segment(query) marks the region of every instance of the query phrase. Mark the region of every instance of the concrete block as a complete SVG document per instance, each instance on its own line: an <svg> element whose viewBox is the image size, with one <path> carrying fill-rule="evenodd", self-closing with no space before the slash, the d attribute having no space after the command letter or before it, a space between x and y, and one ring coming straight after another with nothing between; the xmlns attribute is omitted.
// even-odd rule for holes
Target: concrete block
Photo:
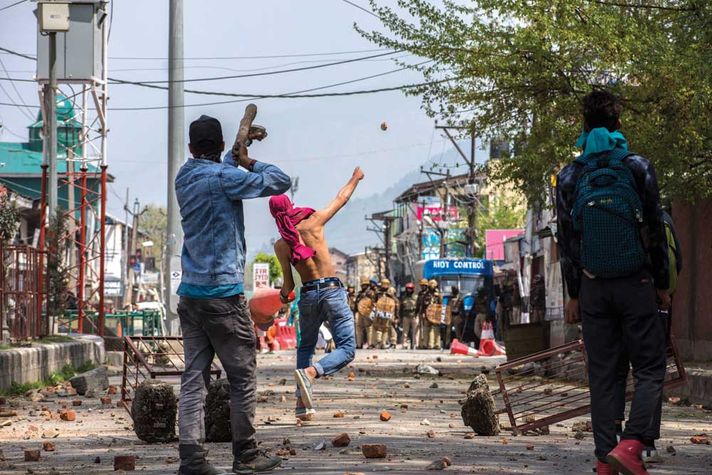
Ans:
<svg viewBox="0 0 712 475"><path fill-rule="evenodd" d="M72 335L75 341L58 343L35 344L31 347L16 348L0 351L0 379L0 389L9 389L14 381L19 384L46 380L51 374L60 371L66 364L76 368L87 362L92 362L97 365L103 364L106 357L102 337L87 335L76 336Z"/></svg>
<svg viewBox="0 0 712 475"><path fill-rule="evenodd" d="M70 379L70 383L79 395L84 395L91 391L97 393L106 390L109 386L108 373L106 367L102 366L73 377Z"/></svg>

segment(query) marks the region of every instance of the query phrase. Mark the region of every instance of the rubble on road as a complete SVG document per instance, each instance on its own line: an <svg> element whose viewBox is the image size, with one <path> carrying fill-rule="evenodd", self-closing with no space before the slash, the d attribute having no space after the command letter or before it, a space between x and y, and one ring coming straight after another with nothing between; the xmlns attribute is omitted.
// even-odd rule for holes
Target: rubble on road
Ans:
<svg viewBox="0 0 712 475"><path fill-rule="evenodd" d="M134 430L138 438L148 443L172 441L176 439L175 428L177 413L177 400L172 386L166 383L155 380L144 380L137 388L132 403L131 412L134 423Z"/></svg>
<svg viewBox="0 0 712 475"><path fill-rule="evenodd" d="M709 436L705 433L703 433L691 437L690 441L694 444L703 445L709 445L711 444Z"/></svg>
<svg viewBox="0 0 712 475"><path fill-rule="evenodd" d="M24 461L27 462L36 462L40 460L40 450L38 449L25 449L24 452Z"/></svg>
<svg viewBox="0 0 712 475"><path fill-rule="evenodd" d="M135 470L135 465L136 457L133 455L118 455L114 457L114 471L122 470L127 471L131 471Z"/></svg>
<svg viewBox="0 0 712 475"><path fill-rule="evenodd" d="M363 454L365 458L369 459L374 458L385 458L387 454L387 446L383 444L362 444L361 449Z"/></svg>
<svg viewBox="0 0 712 475"><path fill-rule="evenodd" d="M582 421L576 422L572 425L572 429L571 427L572 432L593 432L591 420L586 420L586 421Z"/></svg>
<svg viewBox="0 0 712 475"><path fill-rule="evenodd" d="M423 364L418 364L415 369L415 373L422 375L433 375L438 376L440 375L440 371L431 366Z"/></svg>
<svg viewBox="0 0 712 475"><path fill-rule="evenodd" d="M490 436L498 435L500 431L498 419L495 413L495 405L485 376L480 374L473 381L467 391L466 395L466 399L462 406L461 411L464 424L472 428L477 435Z"/></svg>
<svg viewBox="0 0 712 475"><path fill-rule="evenodd" d="M85 395L90 392L98 392L106 390L109 386L108 373L107 368L102 366L70 378L69 382L79 395Z"/></svg>
<svg viewBox="0 0 712 475"><path fill-rule="evenodd" d="M384 410L383 409L380 413L380 420L384 422L390 421L392 417L390 413L388 411Z"/></svg>
<svg viewBox="0 0 712 475"><path fill-rule="evenodd" d="M351 440L349 435L347 433L343 433L333 438L331 442L334 447L346 447L350 444Z"/></svg>

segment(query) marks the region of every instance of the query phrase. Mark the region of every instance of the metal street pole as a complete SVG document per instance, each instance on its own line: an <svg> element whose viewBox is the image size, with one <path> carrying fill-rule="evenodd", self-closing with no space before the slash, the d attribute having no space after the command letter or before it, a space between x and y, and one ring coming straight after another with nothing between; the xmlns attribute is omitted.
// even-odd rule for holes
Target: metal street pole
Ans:
<svg viewBox="0 0 712 475"><path fill-rule="evenodd" d="M185 159L184 119L183 66L183 0L169 0L169 66L168 153L167 222L166 271L163 277L165 289L168 330L170 334L177 334L178 330L177 319L177 298L174 291L181 274L180 255L183 243L183 237L174 181L180 167Z"/></svg>
<svg viewBox="0 0 712 475"><path fill-rule="evenodd" d="M476 222L477 204L477 196L472 196L472 205L468 207L468 227L466 235L466 240L467 244L466 255L468 257L475 257ZM472 185L475 184L475 130L473 126L471 133L471 136L469 170L468 183Z"/></svg>
<svg viewBox="0 0 712 475"><path fill-rule="evenodd" d="M47 141L48 149L49 174L48 181L48 215L51 222L56 216L56 211L58 204L58 184L57 161L57 131L56 108L56 92L57 88L56 65L56 32L49 32L49 86L46 90L47 112L47 117L43 117L47 122L47 131L48 137Z"/></svg>

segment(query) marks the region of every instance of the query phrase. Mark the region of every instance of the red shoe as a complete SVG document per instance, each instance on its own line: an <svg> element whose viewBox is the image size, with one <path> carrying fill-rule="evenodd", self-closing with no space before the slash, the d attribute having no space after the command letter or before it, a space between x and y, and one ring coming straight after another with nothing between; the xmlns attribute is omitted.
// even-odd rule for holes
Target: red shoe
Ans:
<svg viewBox="0 0 712 475"><path fill-rule="evenodd" d="M607 462L611 465L613 469L618 471L624 475L649 475L642 461L641 455L644 448L644 444L637 440L629 440L623 440L607 455Z"/></svg>
<svg viewBox="0 0 712 475"><path fill-rule="evenodd" d="M596 467L596 471L597 475L618 475L619 473L617 470L613 469L611 465L602 461L598 460L597 463Z"/></svg>

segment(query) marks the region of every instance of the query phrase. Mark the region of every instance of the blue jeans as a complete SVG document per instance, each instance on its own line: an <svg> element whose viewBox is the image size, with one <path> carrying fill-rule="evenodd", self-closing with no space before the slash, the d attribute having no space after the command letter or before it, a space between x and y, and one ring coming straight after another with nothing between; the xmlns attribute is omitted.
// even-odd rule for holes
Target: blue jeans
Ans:
<svg viewBox="0 0 712 475"><path fill-rule="evenodd" d="M313 365L319 376L333 374L351 362L355 355L355 331L353 314L348 304L346 290L338 287L331 287L319 290L302 291L299 305L300 317L299 321L301 338L297 353L297 368L302 369ZM329 322L336 349L312 365L312 360L317 342L320 326L325 321Z"/></svg>

